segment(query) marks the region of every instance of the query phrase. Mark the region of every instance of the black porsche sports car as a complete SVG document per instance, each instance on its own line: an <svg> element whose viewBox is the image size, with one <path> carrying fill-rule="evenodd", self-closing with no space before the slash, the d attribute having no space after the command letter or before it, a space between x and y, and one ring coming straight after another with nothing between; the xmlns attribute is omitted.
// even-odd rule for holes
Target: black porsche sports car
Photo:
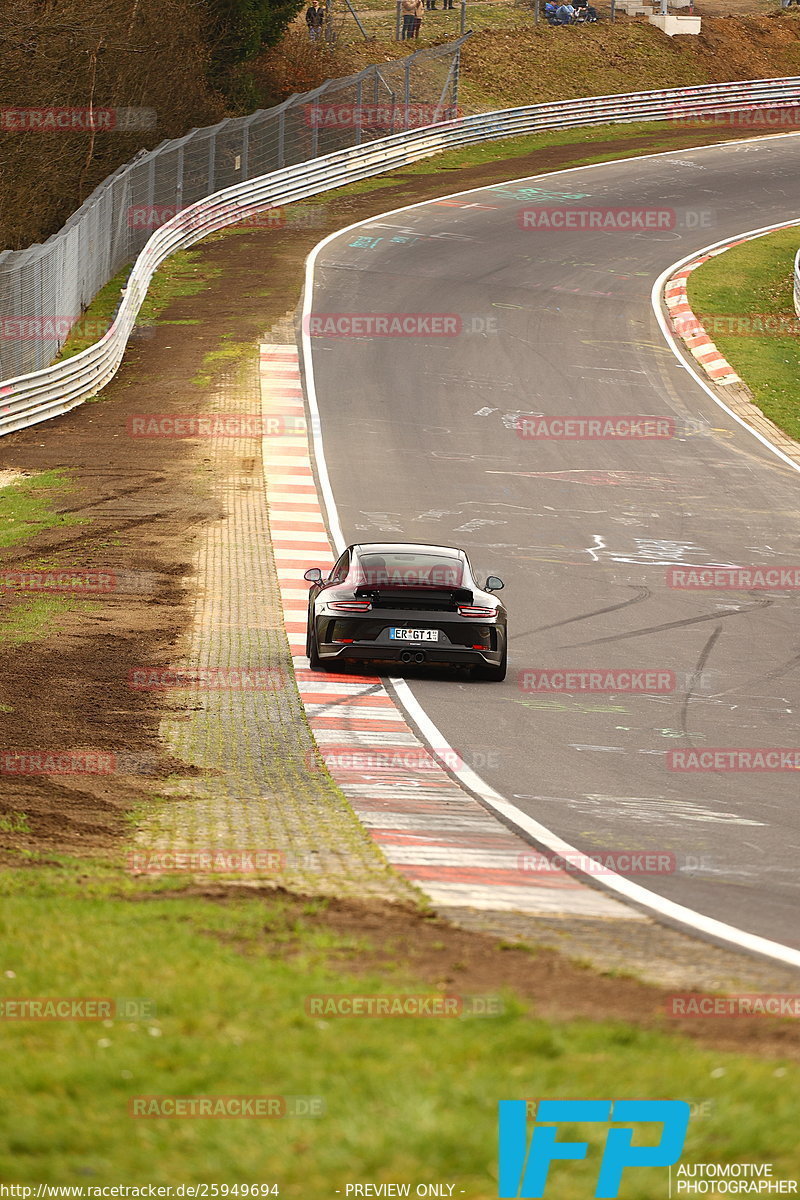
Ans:
<svg viewBox="0 0 800 1200"><path fill-rule="evenodd" d="M306 650L312 670L324 669L343 661L363 660L471 666L474 677L497 681L505 679L507 655L507 612L493 593L505 586L500 578L490 575L482 589L476 584L466 552L457 548L405 543L373 543L348 546L324 580L320 568L309 569L303 577L310 582Z"/></svg>

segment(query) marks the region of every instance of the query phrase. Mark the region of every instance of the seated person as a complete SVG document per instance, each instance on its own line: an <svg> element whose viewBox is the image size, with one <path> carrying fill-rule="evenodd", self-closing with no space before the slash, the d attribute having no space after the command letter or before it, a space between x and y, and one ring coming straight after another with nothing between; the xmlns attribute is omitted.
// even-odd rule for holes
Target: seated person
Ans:
<svg viewBox="0 0 800 1200"><path fill-rule="evenodd" d="M575 10L571 3L567 2L562 4L557 8L556 17L556 23L565 25L572 23L575 14Z"/></svg>
<svg viewBox="0 0 800 1200"><path fill-rule="evenodd" d="M547 0L544 10L545 16L548 22L552 24L556 23L556 16L557 6L554 0Z"/></svg>

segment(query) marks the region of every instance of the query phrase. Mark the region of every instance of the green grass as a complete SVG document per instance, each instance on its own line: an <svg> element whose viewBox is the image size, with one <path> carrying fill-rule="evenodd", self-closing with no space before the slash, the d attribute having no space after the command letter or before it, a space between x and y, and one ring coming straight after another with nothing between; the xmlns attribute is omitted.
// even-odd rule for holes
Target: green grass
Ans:
<svg viewBox="0 0 800 1200"><path fill-rule="evenodd" d="M690 275L688 289L690 305L698 318L705 323L716 346L751 390L758 405L766 416L793 438L800 440L800 340L796 333L778 336L771 333L739 335L719 332L724 323L712 319L727 316L747 318L756 328L756 319L761 316L785 319L787 329L797 329L798 321L792 302L793 259L800 244L800 228L788 228L737 246L711 259Z"/></svg>
<svg viewBox="0 0 800 1200"><path fill-rule="evenodd" d="M213 268L203 262L200 252L188 250L175 253L159 269L151 282L137 319L137 328L144 329L157 325L160 313L176 298L198 294L205 288L210 280L220 273L221 268ZM88 309L73 328L56 361L73 356L99 340L110 325L120 301L121 294L131 269L129 264L97 293Z"/></svg>
<svg viewBox="0 0 800 1200"><path fill-rule="evenodd" d="M19 544L45 529L83 523L81 518L69 513L58 513L51 506L51 502L58 494L67 491L70 485L68 477L60 470L51 470L15 482L0 490L0 549Z"/></svg>
<svg viewBox="0 0 800 1200"><path fill-rule="evenodd" d="M115 896L115 874L67 861L60 868L8 871L0 879L0 992L4 998L79 996L143 998L156 1009L144 1019L91 1022L1 1022L0 1178L52 1182L277 1182L286 1198L322 1200L354 1181L452 1181L465 1200L488 1200L496 1191L496 1102L503 1097L677 1097L710 1110L691 1123L684 1159L771 1161L777 1174L797 1174L796 1117L800 1088L796 1066L697 1048L673 1036L612 1021L547 1023L507 996L504 1015L488 1019L321 1019L305 1014L305 997L315 993L429 993L432 989L391 966L356 977L331 965L337 955L358 950L352 939L337 937L315 923L316 902L298 920L281 899L246 898L218 905L188 896L159 897L158 888L121 880ZM126 1114L129 1097L141 1095L297 1095L322 1097L326 1112L321 1118L272 1120L133 1120ZM579 1130L591 1143L589 1162L559 1168L558 1200L575 1200L592 1194L602 1131ZM622 1188L621 1200L648 1200L666 1193L666 1172L640 1169Z"/></svg>
<svg viewBox="0 0 800 1200"><path fill-rule="evenodd" d="M221 344L217 349L207 352L203 357L200 369L191 380L192 384L206 390L220 371L229 368L244 365L253 355L253 345L249 343L243 343L234 340L233 334L226 334L221 339Z"/></svg>
<svg viewBox="0 0 800 1200"><path fill-rule="evenodd" d="M27 814L23 812L15 812L0 815L0 832L11 833L30 833L29 819ZM0 706L0 711L3 711L3 706Z"/></svg>
<svg viewBox="0 0 800 1200"><path fill-rule="evenodd" d="M19 645L35 642L46 636L60 631L67 613L77 610L85 610L91 607L87 602L71 597L26 596L17 601L8 613L0 617L0 649L6 649Z"/></svg>

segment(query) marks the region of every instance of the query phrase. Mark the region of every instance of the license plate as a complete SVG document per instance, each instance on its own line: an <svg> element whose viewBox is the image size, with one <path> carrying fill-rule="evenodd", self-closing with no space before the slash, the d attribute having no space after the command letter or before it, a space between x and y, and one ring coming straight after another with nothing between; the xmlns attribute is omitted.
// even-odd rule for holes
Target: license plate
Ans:
<svg viewBox="0 0 800 1200"><path fill-rule="evenodd" d="M419 629L391 628L389 632L391 640L417 641L438 641L439 637L439 631L434 629Z"/></svg>

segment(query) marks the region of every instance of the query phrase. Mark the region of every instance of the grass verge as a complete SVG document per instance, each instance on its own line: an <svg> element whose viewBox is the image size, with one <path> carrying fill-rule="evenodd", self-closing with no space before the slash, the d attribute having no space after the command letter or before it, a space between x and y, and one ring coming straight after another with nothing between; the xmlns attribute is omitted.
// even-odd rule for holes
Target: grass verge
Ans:
<svg viewBox="0 0 800 1200"><path fill-rule="evenodd" d="M393 961L363 974L336 965L343 954L351 961L368 943L331 933L313 922L320 903L311 901L299 917L283 898L246 897L218 904L190 895L158 895L172 880L149 886L67 860L58 867L7 871L0 879L0 994L4 1000L27 997L96 997L146 1000L147 1008L133 1016L96 1021L2 1021L0 1033L4 1069L0 1090L0 1176L55 1183L124 1181L278 1183L282 1196L321 1200L354 1181L452 1182L466 1200L484 1200L496 1190L496 1101L524 1097L681 1097L698 1104L703 1114L691 1123L683 1159L769 1160L778 1176L796 1167L795 1115L800 1098L800 1078L779 1062L699 1048L676 1036L617 1022L544 1022L507 994L502 1015L486 1018L322 1018L306 1013L306 998L316 993L431 994ZM233 1120L135 1119L127 1114L131 1096L247 1095L320 1097L323 1116ZM591 1148L586 1162L556 1168L559 1200L591 1196L603 1131L586 1131ZM621 1195L630 1200L665 1194L666 1171L644 1168L630 1175Z"/></svg>
<svg viewBox="0 0 800 1200"><path fill-rule="evenodd" d="M709 260L689 275L688 292L690 305L720 351L749 388L762 412L792 438L800 441L800 339L795 331L781 334L775 330L796 330L799 322L792 301L793 260L800 243L800 229L794 226L736 246ZM723 332L730 327L742 329L742 333Z"/></svg>
<svg viewBox="0 0 800 1200"><path fill-rule="evenodd" d="M198 264L199 252L190 250L175 253L158 270L152 280L137 319L136 328L140 336L146 336L147 329L157 324L160 313L176 298L194 295L203 290L211 276L207 265L201 269ZM74 356L98 341L111 325L132 266L130 263L99 291L86 311L72 329L56 361Z"/></svg>
<svg viewBox="0 0 800 1200"><path fill-rule="evenodd" d="M89 609L91 606L85 602L72 597L26 596L17 601L9 613L0 618L0 648L7 649L18 645L40 641L42 637L59 631L62 623L61 619L77 609Z"/></svg>
<svg viewBox="0 0 800 1200"><path fill-rule="evenodd" d="M69 481L62 471L50 470L15 482L0 490L0 548L7 548L18 544L34 536L44 529L82 523L82 519L72 514L56 512L51 506L52 499L59 493L68 489Z"/></svg>

